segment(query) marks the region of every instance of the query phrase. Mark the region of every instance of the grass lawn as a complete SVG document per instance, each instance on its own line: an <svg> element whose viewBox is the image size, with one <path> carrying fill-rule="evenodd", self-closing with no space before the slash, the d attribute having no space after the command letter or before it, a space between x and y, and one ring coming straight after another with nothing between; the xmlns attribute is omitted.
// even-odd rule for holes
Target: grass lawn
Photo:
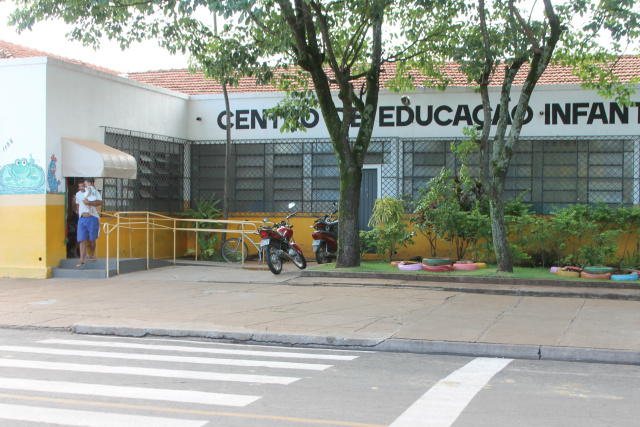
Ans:
<svg viewBox="0 0 640 427"><path fill-rule="evenodd" d="M473 271L435 272L423 271L401 271L396 267L391 266L388 261L377 260L373 261L363 260L359 267L341 269L335 270L335 263L319 265L313 270L329 271L334 270L339 271L379 272L384 273L421 274L427 275L450 276L471 276L494 277L503 277L527 279L576 280L576 278L559 277L550 273L550 268L536 268L514 267L514 274L504 273L497 273L497 265L487 265L487 268Z"/></svg>

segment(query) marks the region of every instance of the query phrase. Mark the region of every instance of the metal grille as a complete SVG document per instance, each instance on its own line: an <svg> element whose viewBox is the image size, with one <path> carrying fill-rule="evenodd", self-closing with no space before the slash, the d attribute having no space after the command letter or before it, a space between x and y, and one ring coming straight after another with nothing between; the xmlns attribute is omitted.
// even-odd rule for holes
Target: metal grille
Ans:
<svg viewBox="0 0 640 427"><path fill-rule="evenodd" d="M105 144L132 155L136 159L138 166L137 180L108 178L104 180L103 195L103 206L106 211L144 211L169 213L174 212L182 212L185 207L185 200L189 200L190 184L190 170L185 153L189 146L188 141L182 139L167 137L145 133L112 128L105 128Z"/></svg>
<svg viewBox="0 0 640 427"><path fill-rule="evenodd" d="M536 213L548 215L554 208L576 203L595 203L600 202L631 205L640 203L640 143L638 137L582 137L568 138L541 137L521 139L510 164L506 186L506 198L513 199L524 193L524 201L532 205ZM311 216L330 211L333 203L338 201L340 183L336 157L330 139L283 139L279 140L234 140L231 146L230 173L230 213L243 216L264 216L276 212L286 212L288 203L295 202L302 215ZM176 212L184 210L184 203L197 198L223 197L224 183L225 141L190 141L136 132L107 128L105 138L107 144L134 156L138 162L139 171L137 180L106 179L103 197L106 210L145 210L157 212ZM444 167L459 171L460 161L450 150L451 138L423 138L419 139L373 138L369 147L365 164L381 166L381 195L397 196L409 194L416 198L419 190ZM469 159L471 175L478 175L478 156L475 152Z"/></svg>
<svg viewBox="0 0 640 427"><path fill-rule="evenodd" d="M230 211L245 216L261 216L274 212L286 212L288 203L295 202L299 211L309 216L332 210L332 204L338 201L340 184L338 167L335 153L330 140L312 139L293 139L289 140L234 140L231 146L230 173ZM224 186L225 141L199 141L191 144L192 188L192 198L209 197L214 193L222 198ZM365 161L369 164L381 164L388 160L389 140L373 139Z"/></svg>
<svg viewBox="0 0 640 427"><path fill-rule="evenodd" d="M621 137L565 138L540 137L521 139L510 164L506 184L506 199L514 199L526 191L523 200L531 205L536 213L548 214L555 208L577 203L594 204L600 202L615 204L635 205L639 203L640 183L639 137ZM439 173L443 166L455 171L459 169L459 161L450 149L451 139L423 139L419 140L405 140L403 144L404 170L404 191L417 197L419 188ZM478 156L475 152L469 159L469 173L478 176Z"/></svg>

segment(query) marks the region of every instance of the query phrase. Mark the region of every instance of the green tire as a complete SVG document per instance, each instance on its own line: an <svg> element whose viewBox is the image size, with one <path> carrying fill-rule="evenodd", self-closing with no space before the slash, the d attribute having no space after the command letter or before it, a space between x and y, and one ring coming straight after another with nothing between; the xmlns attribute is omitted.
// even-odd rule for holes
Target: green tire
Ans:
<svg viewBox="0 0 640 427"><path fill-rule="evenodd" d="M431 266L436 266L449 265L453 264L453 260L446 258L424 258L422 262L426 265Z"/></svg>
<svg viewBox="0 0 640 427"><path fill-rule="evenodd" d="M591 267L586 267L585 266L584 271L590 274L602 274L611 273L615 270L611 267L601 266L589 266Z"/></svg>

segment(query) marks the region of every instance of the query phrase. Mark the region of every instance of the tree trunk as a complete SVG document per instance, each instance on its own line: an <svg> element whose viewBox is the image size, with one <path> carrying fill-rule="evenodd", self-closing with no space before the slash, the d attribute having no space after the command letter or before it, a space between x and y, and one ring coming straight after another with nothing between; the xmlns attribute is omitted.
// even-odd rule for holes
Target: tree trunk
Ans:
<svg viewBox="0 0 640 427"><path fill-rule="evenodd" d="M498 272L504 272L513 273L512 262L509 249L508 236L504 219L504 190L494 192L489 196L492 233L495 254L498 265Z"/></svg>
<svg viewBox="0 0 640 427"><path fill-rule="evenodd" d="M340 172L340 179L341 183L340 187L339 210L340 214L339 227L339 241L336 268L355 267L360 265L359 215L359 206L362 175L362 169L354 165Z"/></svg>
<svg viewBox="0 0 640 427"><path fill-rule="evenodd" d="M230 189L231 143L230 102L226 85L224 81L221 83L224 97L226 114L226 133L225 156L224 194L223 195L223 220L227 220L229 212ZM226 222L223 227L226 228Z"/></svg>

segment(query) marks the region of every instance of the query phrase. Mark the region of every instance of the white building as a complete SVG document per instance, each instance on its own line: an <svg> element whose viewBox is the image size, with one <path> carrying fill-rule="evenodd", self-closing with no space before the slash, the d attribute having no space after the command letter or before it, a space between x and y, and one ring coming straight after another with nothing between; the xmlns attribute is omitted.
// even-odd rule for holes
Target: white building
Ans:
<svg viewBox="0 0 640 427"><path fill-rule="evenodd" d="M176 212L192 199L222 194L224 163L224 103L218 85L180 69L118 76L113 71L82 65L0 41L0 81L5 82L0 113L0 233L3 243L0 252L0 277L48 277L51 269L67 256L64 231L75 176L100 176L105 211L135 211ZM508 184L510 197L527 190L526 200L541 214L564 204L600 202L637 204L640 197L639 166L640 107L624 107L582 88L566 69L547 72L534 92L518 150L512 162ZM306 215L326 212L338 193L337 165L321 115L317 112L306 121L307 132L281 133L277 123L264 119L263 111L277 103L284 95L246 81L231 93L233 153L232 211L245 216L284 211L284 204L295 200ZM459 80L444 93L422 88L411 94L411 106L404 107L399 94L382 91L376 125L365 169L364 206L384 194L414 193L444 167L456 169L456 159L449 149L450 141L462 138L463 127L481 124L480 96ZM640 69L640 59L629 57L620 62L620 75L636 75ZM121 153L106 153L96 143L113 147ZM495 105L500 92L497 86L493 92Z"/></svg>

